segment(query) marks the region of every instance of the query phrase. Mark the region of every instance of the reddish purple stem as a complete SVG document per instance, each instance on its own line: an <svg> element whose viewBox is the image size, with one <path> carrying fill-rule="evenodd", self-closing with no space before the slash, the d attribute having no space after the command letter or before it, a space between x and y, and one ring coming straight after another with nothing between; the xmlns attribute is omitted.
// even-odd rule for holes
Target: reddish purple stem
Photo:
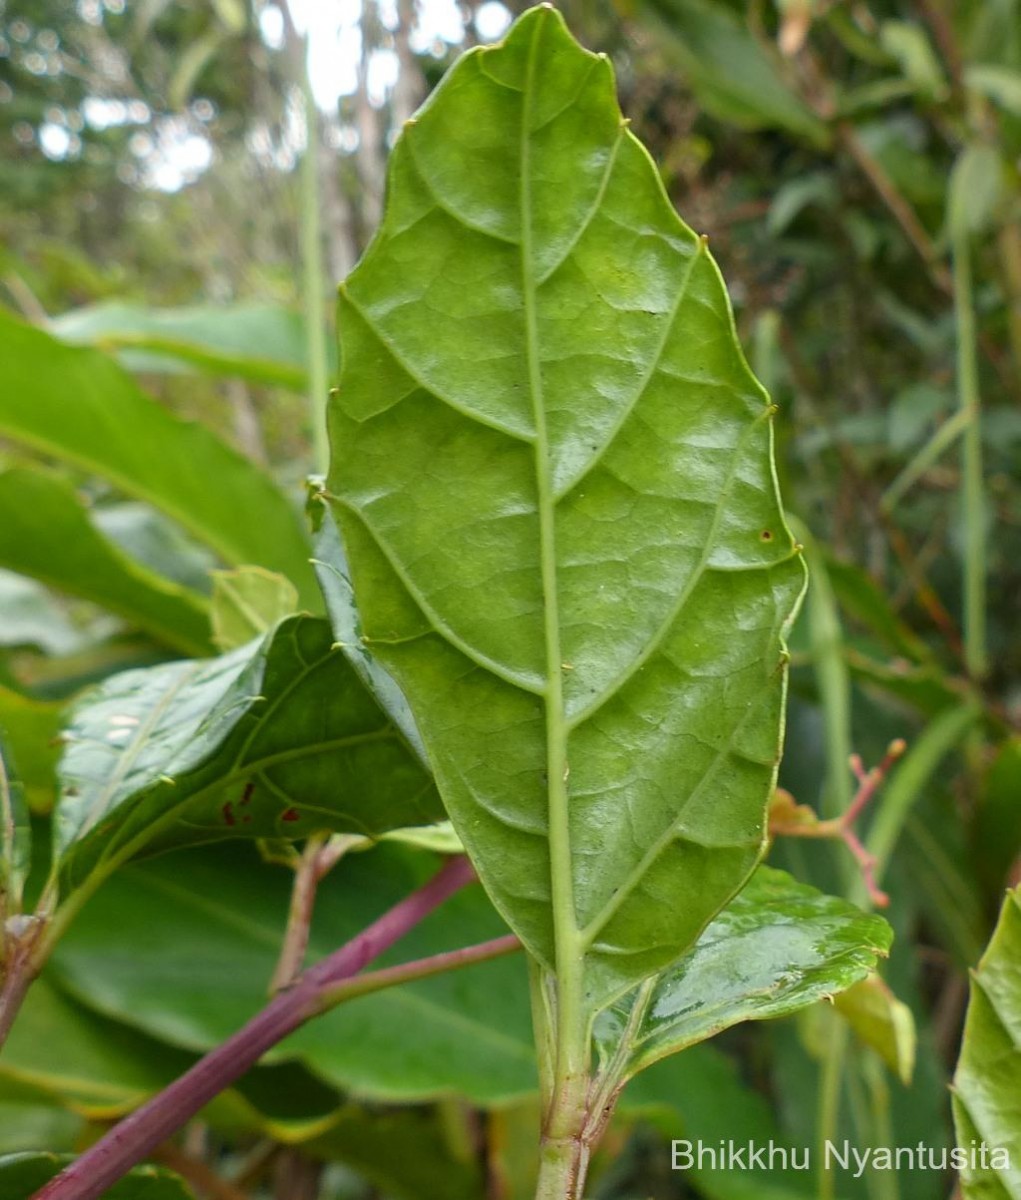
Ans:
<svg viewBox="0 0 1021 1200"><path fill-rule="evenodd" d="M443 901L475 878L470 862L463 856L451 859L428 883L407 897L338 950L305 972L292 987L282 992L250 1022L160 1093L125 1119L37 1193L32 1200L95 1200L198 1112L206 1104L253 1066L262 1055L317 1012L322 992L356 974L420 922Z"/></svg>

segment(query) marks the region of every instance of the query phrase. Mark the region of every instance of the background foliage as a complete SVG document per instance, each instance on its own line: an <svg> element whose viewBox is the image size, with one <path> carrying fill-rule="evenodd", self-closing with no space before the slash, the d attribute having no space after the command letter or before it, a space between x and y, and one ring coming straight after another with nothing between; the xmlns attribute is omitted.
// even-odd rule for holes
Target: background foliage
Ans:
<svg viewBox="0 0 1021 1200"><path fill-rule="evenodd" d="M808 553L814 584L795 633L784 787L828 816L844 810L854 787L847 756L877 762L894 736L909 741L866 827L898 937L884 976L917 1025L917 1057L909 1083L902 1045L883 1058L833 1009L735 1031L653 1069L636 1083L602 1156L598 1197L776 1194L933 1198L949 1194L952 1180L920 1171L817 1179L800 1173L670 1172L665 1138L733 1136L811 1146L822 1133L863 1144L948 1144L954 1139L947 1085L957 1058L968 985L1021 852L1021 649L1015 632L1021 556L1021 181L1021 9L1015 0L744 3L740 0L572 0L561 7L580 40L614 59L624 110L656 158L673 201L724 267L747 354L777 403L782 492ZM317 458L317 409L302 396L331 368L316 334L330 321L327 284L347 274L378 221L386 145L460 47L500 28L500 9L364 2L334 46L304 12L243 0L5 0L0 21L0 732L41 834L55 797L55 737L80 689L125 669L228 651L297 607L318 613L300 481ZM305 1031L212 1107L165 1156L201 1190L213 1165L238 1196L526 1197L533 1110L529 1030L511 959L377 1003L360 1002ZM244 844L185 851L124 869L85 908L31 999L0 1064L0 1150L76 1150L229 1030L260 1003L287 908L288 872ZM313 948L325 950L430 869L422 852L394 845L348 859L324 883ZM770 859L825 890L864 900L860 879L841 847L791 840ZM481 898L464 896L422 933L422 954L500 931ZM298 594L217 574L244 566L287 575ZM323 100L322 55L351 77Z"/></svg>

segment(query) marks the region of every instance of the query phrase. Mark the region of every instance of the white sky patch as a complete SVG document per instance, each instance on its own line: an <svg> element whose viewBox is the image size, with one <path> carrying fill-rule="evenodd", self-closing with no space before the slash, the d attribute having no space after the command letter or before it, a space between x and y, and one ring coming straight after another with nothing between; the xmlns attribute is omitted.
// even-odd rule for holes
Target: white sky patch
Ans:
<svg viewBox="0 0 1021 1200"><path fill-rule="evenodd" d="M482 42L492 42L501 38L510 26L512 18L511 12L498 0L487 0L476 11L474 22L477 34Z"/></svg>
<svg viewBox="0 0 1021 1200"><path fill-rule="evenodd" d="M39 128L38 137L40 146L47 158L57 162L66 158L72 149L72 134L65 126L52 122L46 122Z"/></svg>
<svg viewBox="0 0 1021 1200"><path fill-rule="evenodd" d="M361 0L292 0L291 9L296 28L309 38L308 69L316 103L324 112L335 112L340 97L353 94L357 88L358 70L362 49L360 24L362 9ZM442 45L459 45L464 39L464 23L457 0L420 0L416 26L408 40L416 53L431 53ZM392 50L382 48L370 57L368 85L372 104L382 104L397 77L397 58ZM263 10L260 26L267 45L273 48L277 37L283 38L283 23L279 8L272 4ZM395 0L380 0L379 19L384 28L392 31L398 22ZM486 18L490 27L498 27L499 15L508 11L496 0L491 1L482 7L495 10Z"/></svg>
<svg viewBox="0 0 1021 1200"><path fill-rule="evenodd" d="M82 101L81 109L85 120L93 129L100 130L129 123L138 124L147 124L151 117L151 112L148 106L142 101L134 99L128 101L90 96Z"/></svg>
<svg viewBox="0 0 1021 1200"><path fill-rule="evenodd" d="M213 148L209 139L189 128L187 122L179 118L170 118L159 122L155 130L156 138L150 154L141 160L144 185L169 193L175 192L197 179L213 162Z"/></svg>

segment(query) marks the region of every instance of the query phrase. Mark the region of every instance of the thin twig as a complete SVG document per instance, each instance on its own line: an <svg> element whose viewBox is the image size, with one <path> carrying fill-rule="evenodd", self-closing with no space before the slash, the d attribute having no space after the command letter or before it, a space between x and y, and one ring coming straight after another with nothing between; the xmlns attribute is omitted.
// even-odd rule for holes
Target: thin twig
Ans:
<svg viewBox="0 0 1021 1200"><path fill-rule="evenodd" d="M850 755L849 765L858 782L858 787L846 810L836 817L820 821L808 806L797 805L788 793L780 793L769 818L769 833L771 837L779 836L839 840L845 844L859 865L869 897L877 907L888 907L889 897L879 888L876 873L878 858L867 849L856 834L854 825L876 793L894 764L904 753L906 745L903 739L896 739L890 744L884 757L878 766L866 771L859 755Z"/></svg>

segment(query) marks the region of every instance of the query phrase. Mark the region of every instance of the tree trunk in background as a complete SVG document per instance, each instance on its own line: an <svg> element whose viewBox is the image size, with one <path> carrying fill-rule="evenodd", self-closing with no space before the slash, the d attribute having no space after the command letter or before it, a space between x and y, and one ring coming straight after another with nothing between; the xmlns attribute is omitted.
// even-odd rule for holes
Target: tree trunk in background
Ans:
<svg viewBox="0 0 1021 1200"><path fill-rule="evenodd" d="M361 189L361 229L363 242L368 240L380 222L385 181L385 165L386 151L383 112L372 105L369 97L368 74L372 53L379 45L379 18L374 0L364 0L362 20L362 50L354 103L355 122L358 138L356 161Z"/></svg>
<svg viewBox="0 0 1021 1200"><path fill-rule="evenodd" d="M417 20L417 0L398 0L398 24L394 33L395 47L399 65L399 73L391 97L392 127L395 133L399 133L404 124L423 100L425 91L425 82L416 57L411 48L410 39Z"/></svg>

